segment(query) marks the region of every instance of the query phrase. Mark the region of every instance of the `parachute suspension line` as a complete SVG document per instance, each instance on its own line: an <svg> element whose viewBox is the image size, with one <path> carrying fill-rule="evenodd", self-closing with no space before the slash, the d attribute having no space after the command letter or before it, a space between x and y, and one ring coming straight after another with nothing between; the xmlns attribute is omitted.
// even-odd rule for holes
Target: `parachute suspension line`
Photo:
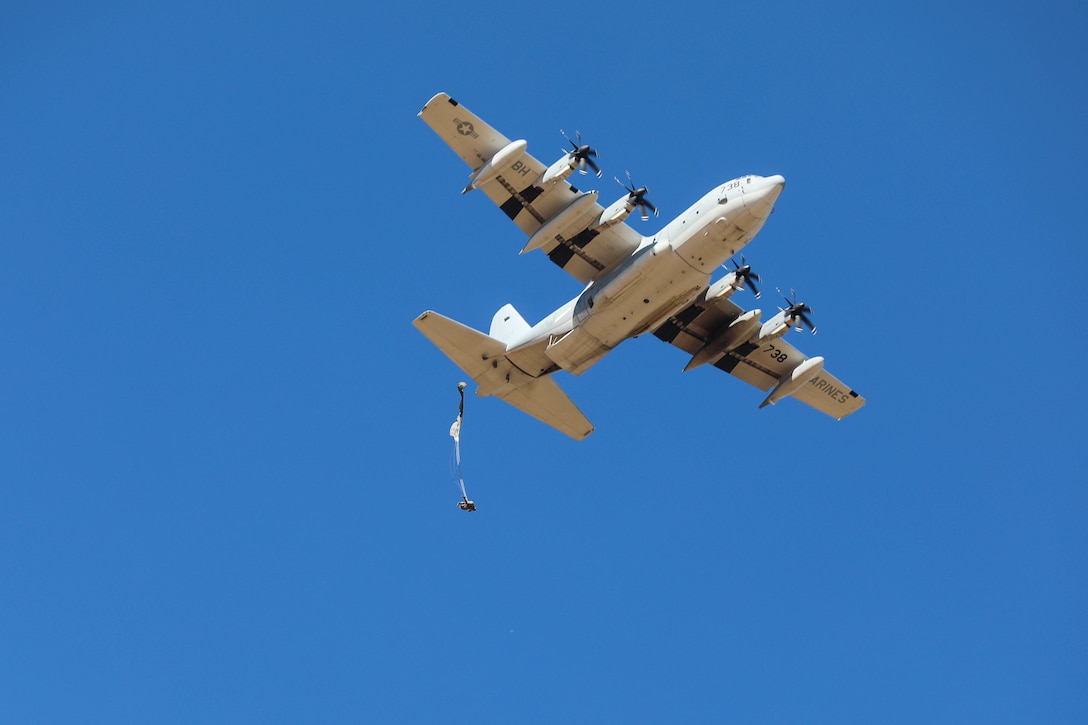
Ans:
<svg viewBox="0 0 1088 725"><path fill-rule="evenodd" d="M475 503L468 498L463 476L460 447L460 434L464 411L464 393L467 383L461 381L458 385L460 399L458 415L450 429L450 436L454 439L456 467L462 498L458 505L463 511L476 511Z"/></svg>

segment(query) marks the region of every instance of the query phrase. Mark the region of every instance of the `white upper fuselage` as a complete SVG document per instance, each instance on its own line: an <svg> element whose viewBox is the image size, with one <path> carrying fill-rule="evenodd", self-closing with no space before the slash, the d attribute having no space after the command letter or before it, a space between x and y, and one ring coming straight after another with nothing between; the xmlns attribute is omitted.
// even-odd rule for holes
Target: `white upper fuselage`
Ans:
<svg viewBox="0 0 1088 725"><path fill-rule="evenodd" d="M579 375L624 340L650 330L703 295L709 285L711 274L755 237L767 219L785 183L782 176L751 176L737 178L712 190L650 238L645 236L635 252L604 276L590 283L580 294L521 335L507 341L507 358L530 376L537 376L562 368Z"/></svg>

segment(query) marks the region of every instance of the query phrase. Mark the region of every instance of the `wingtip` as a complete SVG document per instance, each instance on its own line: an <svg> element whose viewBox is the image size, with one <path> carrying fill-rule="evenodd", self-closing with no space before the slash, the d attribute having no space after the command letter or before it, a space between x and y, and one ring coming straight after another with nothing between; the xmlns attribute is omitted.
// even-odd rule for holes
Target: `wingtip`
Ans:
<svg viewBox="0 0 1088 725"><path fill-rule="evenodd" d="M422 116L427 109L437 102L444 99L452 105L457 106L457 102L452 98L450 97L448 93L441 91L433 95L431 99L427 101L417 115Z"/></svg>
<svg viewBox="0 0 1088 725"><path fill-rule="evenodd" d="M588 431L576 436L572 436L578 441L584 440L590 435L594 432L595 428L591 426Z"/></svg>

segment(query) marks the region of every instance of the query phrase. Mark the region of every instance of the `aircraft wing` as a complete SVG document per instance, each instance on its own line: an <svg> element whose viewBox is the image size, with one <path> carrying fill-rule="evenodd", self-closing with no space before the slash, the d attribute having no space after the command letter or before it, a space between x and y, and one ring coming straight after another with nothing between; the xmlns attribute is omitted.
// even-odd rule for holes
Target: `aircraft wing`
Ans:
<svg viewBox="0 0 1088 725"><path fill-rule="evenodd" d="M782 377L787 375L808 358L782 337L758 345L748 342L710 361L714 366L764 391L773 389ZM654 332L655 336L694 355L745 311L729 300L716 299L710 302L700 301L670 318ZM861 408L866 400L830 373L824 369L790 396L837 419L841 419Z"/></svg>
<svg viewBox="0 0 1088 725"><path fill-rule="evenodd" d="M552 261L581 282L586 283L603 275L638 248L643 236L623 222L597 230L590 230L605 209L596 201L596 192L581 192L563 178L545 184L540 181L548 167L517 146L511 146L511 141L445 93L439 93L428 102L418 114L474 172L481 170L479 189L516 224ZM544 240L533 236L550 222L555 222L545 231ZM483 169L492 158L496 160L495 168Z"/></svg>

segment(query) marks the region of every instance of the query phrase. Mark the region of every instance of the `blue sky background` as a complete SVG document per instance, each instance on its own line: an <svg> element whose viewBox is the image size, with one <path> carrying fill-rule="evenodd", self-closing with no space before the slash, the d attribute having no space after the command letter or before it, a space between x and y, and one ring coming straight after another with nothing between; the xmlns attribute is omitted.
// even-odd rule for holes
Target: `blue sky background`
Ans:
<svg viewBox="0 0 1088 725"><path fill-rule="evenodd" d="M485 1L380 7L358 3L4 3L0 14L0 720L7 722L1085 722L1088 718L1088 564L1084 363L1086 11L1075 3L738 3L512 4ZM797 287L821 330L792 340L869 399L859 414L837 423L792 400L758 411L763 393L709 367L681 375L687 356L651 337L628 342L583 376L557 378L598 429L578 444L494 399L468 399L463 439L466 480L480 512L458 512L449 436L461 373L409 323L429 307L481 329L506 301L535 322L579 290L541 254L517 256L525 239L482 195L460 196L469 169L414 115L435 92L444 90L549 163L576 128L602 153L602 198L623 193L610 179L629 168L662 212L649 234L716 184L745 173L784 174L788 183L772 218L746 253L768 289Z"/></svg>

